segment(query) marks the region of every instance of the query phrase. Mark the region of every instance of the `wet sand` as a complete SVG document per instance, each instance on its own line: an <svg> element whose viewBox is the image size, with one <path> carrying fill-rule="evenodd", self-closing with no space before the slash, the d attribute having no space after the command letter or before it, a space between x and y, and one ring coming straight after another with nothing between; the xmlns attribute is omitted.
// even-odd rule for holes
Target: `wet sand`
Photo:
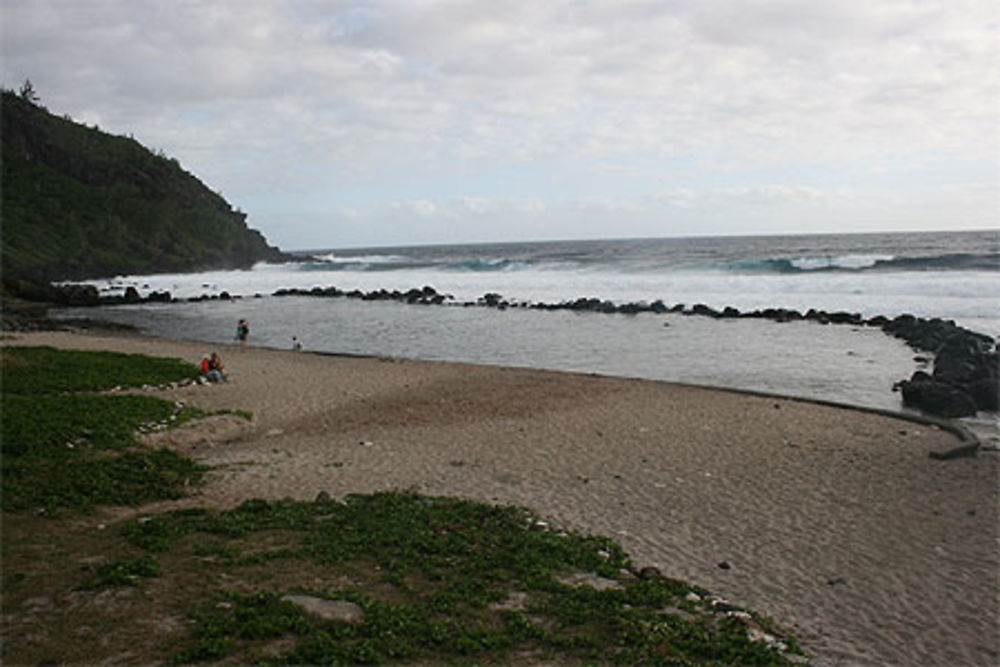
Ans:
<svg viewBox="0 0 1000 667"><path fill-rule="evenodd" d="M174 445L215 468L197 496L144 510L191 505L230 507L250 497L312 499L323 490L332 496L395 489L528 506L557 525L616 538L640 566L655 565L667 576L688 580L790 627L817 665L989 665L998 663L998 460L995 452L940 462L927 453L960 445L955 435L930 425L852 409L657 382L497 367L322 355L138 337L48 332L17 335L5 343L140 352L197 362L204 352L219 351L227 363L230 383L150 391L208 409L243 409L255 414L250 429L223 418L174 437Z"/></svg>

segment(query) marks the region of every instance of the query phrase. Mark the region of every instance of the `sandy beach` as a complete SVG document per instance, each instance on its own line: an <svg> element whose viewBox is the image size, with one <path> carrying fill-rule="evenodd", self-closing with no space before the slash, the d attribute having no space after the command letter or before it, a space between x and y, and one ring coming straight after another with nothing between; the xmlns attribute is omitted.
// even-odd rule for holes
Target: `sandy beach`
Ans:
<svg viewBox="0 0 1000 667"><path fill-rule="evenodd" d="M214 468L198 495L143 511L189 505L230 507L250 497L312 499L323 490L333 496L396 489L527 506L558 525L616 538L640 566L656 566L667 576L688 580L739 604L757 609L794 631L816 665L990 665L998 663L998 457L992 452L940 462L927 453L960 445L955 435L933 426L857 410L657 382L496 367L321 355L128 336L43 332L11 336L4 344L118 350L198 361L203 353L218 351L227 363L229 383L149 392L207 409L252 410L252 428L237 427L225 418L178 437L174 445Z"/></svg>

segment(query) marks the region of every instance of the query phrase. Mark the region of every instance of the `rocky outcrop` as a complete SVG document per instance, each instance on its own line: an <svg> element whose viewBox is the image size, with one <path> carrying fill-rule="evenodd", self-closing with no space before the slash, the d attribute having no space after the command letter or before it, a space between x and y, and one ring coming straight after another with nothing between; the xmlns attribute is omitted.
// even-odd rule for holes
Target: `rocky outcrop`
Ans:
<svg viewBox="0 0 1000 667"><path fill-rule="evenodd" d="M324 288L318 287L310 289L304 289L294 288L277 290L272 296L301 296L334 298L338 297L359 299L366 301L394 301L411 304L424 305L441 305L448 301L453 300L453 296L439 293L432 286L426 286L405 291L380 289L369 292L363 292L359 290L344 291L332 286Z"/></svg>
<svg viewBox="0 0 1000 667"><path fill-rule="evenodd" d="M907 380L897 383L897 387L902 393L904 405L916 407L927 413L950 418L970 416L979 411L997 411L1000 407L998 403L998 383L1000 379L1000 355L992 338L959 327L953 322L936 319L928 320L905 315L888 322L883 328L889 333L907 341L913 348L934 353L933 373L929 374L918 370Z"/></svg>

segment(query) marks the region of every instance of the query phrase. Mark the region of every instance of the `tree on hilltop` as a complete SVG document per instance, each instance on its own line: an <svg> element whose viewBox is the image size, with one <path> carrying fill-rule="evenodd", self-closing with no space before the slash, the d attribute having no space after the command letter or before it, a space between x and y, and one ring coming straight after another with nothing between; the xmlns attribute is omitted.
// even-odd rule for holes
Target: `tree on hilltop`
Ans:
<svg viewBox="0 0 1000 667"><path fill-rule="evenodd" d="M32 104L37 106L40 99L30 79L26 78L24 82L21 86L18 93L20 98Z"/></svg>

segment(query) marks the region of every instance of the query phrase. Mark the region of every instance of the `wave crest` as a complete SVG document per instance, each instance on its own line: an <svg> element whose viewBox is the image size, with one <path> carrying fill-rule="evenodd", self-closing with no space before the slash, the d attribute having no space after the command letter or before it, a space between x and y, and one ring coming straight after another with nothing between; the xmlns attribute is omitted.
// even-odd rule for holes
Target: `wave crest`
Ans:
<svg viewBox="0 0 1000 667"><path fill-rule="evenodd" d="M758 261L736 263L735 268L742 271L751 271L785 273L800 273L834 271L860 272L867 271L912 271L973 270L1000 271L1000 254L992 253L977 254L973 253L953 253L920 257L897 257L892 255L856 254L795 257L789 258L770 258Z"/></svg>

